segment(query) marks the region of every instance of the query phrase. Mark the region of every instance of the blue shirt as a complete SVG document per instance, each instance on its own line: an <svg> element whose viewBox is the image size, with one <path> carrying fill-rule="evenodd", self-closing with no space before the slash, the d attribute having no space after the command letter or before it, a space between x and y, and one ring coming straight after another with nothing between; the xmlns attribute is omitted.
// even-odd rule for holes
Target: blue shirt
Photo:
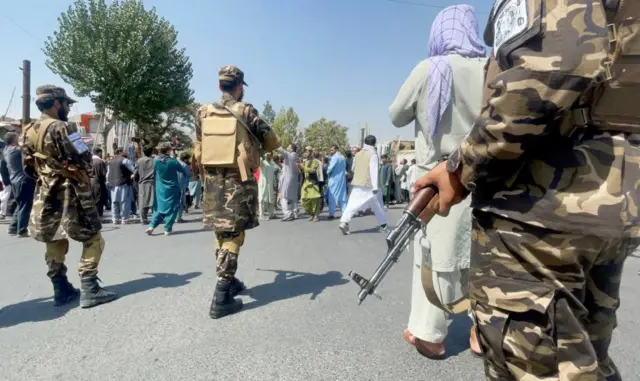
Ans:
<svg viewBox="0 0 640 381"><path fill-rule="evenodd" d="M178 162L183 169L183 173L178 173L179 183L180 181L181 190L187 189L190 181L191 181L192 173L190 168L187 164L180 160L178 160Z"/></svg>
<svg viewBox="0 0 640 381"><path fill-rule="evenodd" d="M20 147L16 146L6 146L2 154L8 170L10 178L10 182L13 184L23 180L27 177L26 176L24 170L22 159L22 153Z"/></svg>

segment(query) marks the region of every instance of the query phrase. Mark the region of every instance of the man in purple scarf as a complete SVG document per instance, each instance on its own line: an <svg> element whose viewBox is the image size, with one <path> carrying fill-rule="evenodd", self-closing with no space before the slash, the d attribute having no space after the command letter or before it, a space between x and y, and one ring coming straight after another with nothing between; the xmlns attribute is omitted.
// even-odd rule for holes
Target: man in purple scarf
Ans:
<svg viewBox="0 0 640 381"><path fill-rule="evenodd" d="M428 112L428 125L430 133L434 135L443 116L451 101L452 83L452 70L448 56L453 54L470 58L485 57L485 48L478 35L478 26L473 8L468 5L458 5L446 8L438 14L432 25L429 43L429 77L427 86Z"/></svg>
<svg viewBox="0 0 640 381"><path fill-rule="evenodd" d="M418 177L435 167L439 159L450 154L470 131L477 116L480 112L485 51L478 34L478 28L473 9L466 4L446 8L437 15L432 26L429 42L429 58L419 63L403 85L390 109L391 118L394 126L403 127L414 121L416 126L416 166L413 173ZM411 311L404 337L423 356L433 359L444 358L446 351L444 341L447 335L451 318L426 299L421 279L421 269L429 269L433 275L433 286L443 303L450 303L461 298L467 293L470 262L470 245L471 217L469 203L459 205L446 217L437 216L428 225L425 230L417 232L410 246L414 257ZM470 348L476 354L480 352L474 329L470 332Z"/></svg>

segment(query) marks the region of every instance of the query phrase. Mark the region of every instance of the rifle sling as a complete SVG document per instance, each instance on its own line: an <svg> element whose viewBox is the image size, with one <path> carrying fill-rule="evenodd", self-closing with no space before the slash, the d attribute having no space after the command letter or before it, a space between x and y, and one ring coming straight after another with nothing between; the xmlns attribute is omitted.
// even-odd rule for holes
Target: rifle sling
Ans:
<svg viewBox="0 0 640 381"><path fill-rule="evenodd" d="M470 307L470 302L468 298L468 292L461 298L451 303L443 304L438 293L434 288L434 279L433 272L431 268L422 264L421 267L421 280L425 294L429 302L436 307L452 315L463 313L467 312Z"/></svg>

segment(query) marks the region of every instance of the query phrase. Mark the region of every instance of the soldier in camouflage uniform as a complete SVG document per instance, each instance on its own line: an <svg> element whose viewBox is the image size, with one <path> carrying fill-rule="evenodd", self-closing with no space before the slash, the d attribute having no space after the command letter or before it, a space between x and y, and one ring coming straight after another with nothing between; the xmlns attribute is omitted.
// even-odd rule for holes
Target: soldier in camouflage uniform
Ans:
<svg viewBox="0 0 640 381"><path fill-rule="evenodd" d="M25 127L22 136L22 148L25 159L25 165L34 169L38 177L29 228L32 237L46 244L45 260L48 266L48 274L53 284L55 305L65 304L80 296L80 307L87 308L111 301L116 298L116 293L101 288L98 283L97 269L105 244L101 234L102 226L92 194L90 181L87 173L91 166L91 154L78 133L71 130L66 122L70 107L75 101L68 97L64 89L51 85L45 85L36 89L36 104L42 115L39 119ZM83 249L78 271L81 278L81 293L70 284L66 275L65 258L69 248L68 238L82 242Z"/></svg>
<svg viewBox="0 0 640 381"><path fill-rule="evenodd" d="M233 66L225 66L219 70L219 87L223 94L221 100L216 103L204 105L198 110L196 118L196 139L192 161L193 173L203 173L204 193L203 209L205 225L214 227L216 242L216 262L217 282L210 310L210 317L216 319L239 311L242 307L242 301L232 298L247 287L235 277L239 252L245 238L245 231L259 226L258 210L259 204L257 183L252 173L246 181L242 181L239 169L210 166L204 167L200 166L202 151L207 148L202 147L202 119L210 114L212 108L223 113L226 107L233 111L251 131L251 134L257 138L263 150L268 152L280 147L279 141L267 123L259 117L258 111L250 104L242 102L245 84L243 71Z"/></svg>
<svg viewBox="0 0 640 381"><path fill-rule="evenodd" d="M483 109L473 129L450 158L418 181L412 191L434 184L440 191L439 213L444 215L471 191L474 214L472 257L469 294L485 359L486 380L551 380L610 381L622 379L608 352L620 302L619 291L623 263L640 240L640 110L630 98L638 94L640 65L636 59L640 48L640 2L626 0L498 0L493 7L484 40L493 50L486 69Z"/></svg>

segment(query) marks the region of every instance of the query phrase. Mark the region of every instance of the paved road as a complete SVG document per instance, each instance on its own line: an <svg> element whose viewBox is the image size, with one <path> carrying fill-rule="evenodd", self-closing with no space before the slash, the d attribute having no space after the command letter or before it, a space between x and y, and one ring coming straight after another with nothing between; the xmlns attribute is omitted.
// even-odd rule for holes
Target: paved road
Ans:
<svg viewBox="0 0 640 381"><path fill-rule="evenodd" d="M405 254L386 279L380 291L385 300L367 299L361 307L356 304L357 287L346 278L352 268L368 277L384 255L384 236L370 230L375 224L373 217L357 218L352 223L353 234L344 238L336 228L337 222L321 221L315 224L302 220L291 223L269 221L249 233L241 256L239 276L251 287L251 295L241 296L247 306L240 314L214 321L207 316L215 278L211 231L200 230L199 216L188 216L191 222L176 225L176 235L147 237L141 225L105 226L106 249L99 273L106 286L121 294L119 301L83 311L78 306L55 308L51 303L51 288L43 261L43 245L32 240L7 237L0 226L0 380L240 380L244 381L291 380L424 380L481 381L482 363L465 351L469 322L463 317L455 321L447 341L450 357L437 363L422 358L402 340L401 333L408 320L410 295L410 258ZM636 274L640 268L640 259L631 258L626 266L622 292L623 304L619 314L619 329L613 343L613 353L626 380L640 379L640 366L637 361L640 333L637 328L640 321L640 280ZM80 251L80 244L72 244L68 260L70 278L77 287L79 282L74 270ZM400 210L390 210L391 221L396 221Z"/></svg>

